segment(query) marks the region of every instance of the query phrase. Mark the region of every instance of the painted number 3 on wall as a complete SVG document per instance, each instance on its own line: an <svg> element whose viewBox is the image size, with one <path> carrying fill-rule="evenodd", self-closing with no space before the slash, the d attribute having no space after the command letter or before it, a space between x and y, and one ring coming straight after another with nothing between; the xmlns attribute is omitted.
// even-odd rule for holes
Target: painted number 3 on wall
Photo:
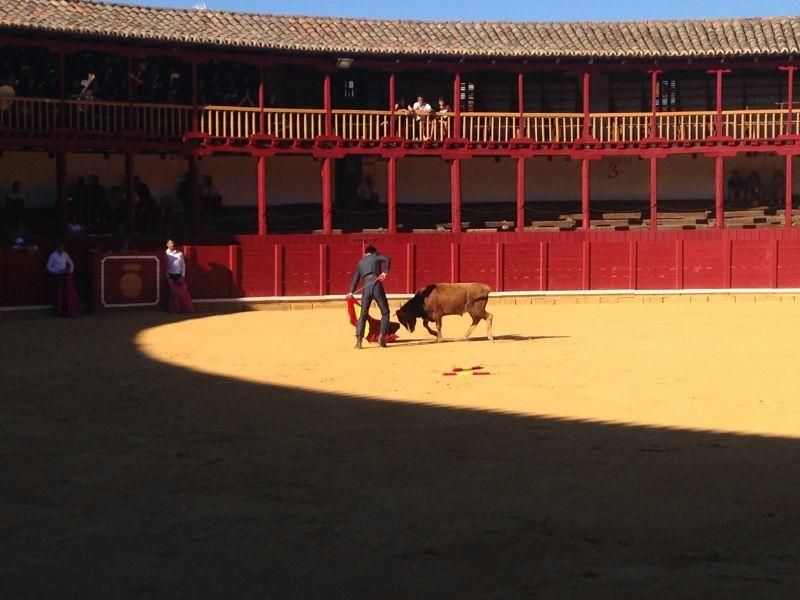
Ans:
<svg viewBox="0 0 800 600"><path fill-rule="evenodd" d="M612 179L611 180L615 179L619 176L619 172L618 165L613 163L612 163L608 165L608 179Z"/></svg>

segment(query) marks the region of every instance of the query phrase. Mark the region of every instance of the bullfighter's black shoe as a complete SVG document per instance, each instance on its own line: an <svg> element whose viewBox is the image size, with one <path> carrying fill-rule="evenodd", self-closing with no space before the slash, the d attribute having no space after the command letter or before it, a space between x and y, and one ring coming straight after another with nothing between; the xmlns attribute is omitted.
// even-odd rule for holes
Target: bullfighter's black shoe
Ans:
<svg viewBox="0 0 800 600"><path fill-rule="evenodd" d="M357 336L356 341L355 349L362 349L362 338L358 337Z"/></svg>
<svg viewBox="0 0 800 600"><path fill-rule="evenodd" d="M388 346L387 345L384 334L383 336L382 334L379 339L379 346L384 348Z"/></svg>

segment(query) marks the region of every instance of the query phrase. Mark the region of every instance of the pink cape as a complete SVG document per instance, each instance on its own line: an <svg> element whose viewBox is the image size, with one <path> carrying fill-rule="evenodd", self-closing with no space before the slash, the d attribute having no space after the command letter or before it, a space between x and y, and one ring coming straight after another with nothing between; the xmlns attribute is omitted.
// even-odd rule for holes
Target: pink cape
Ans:
<svg viewBox="0 0 800 600"><path fill-rule="evenodd" d="M169 313L194 313L195 309L193 305L185 278L176 281L168 279L170 291L169 300Z"/></svg>
<svg viewBox="0 0 800 600"><path fill-rule="evenodd" d="M377 343L380 336L380 321L367 314L368 333L366 337L367 341L371 343ZM358 320L356 313L356 307L362 306L354 297L348 296L346 300L348 316L352 326L357 326ZM400 327L399 323L390 322L385 340L387 343L396 341L398 336L396 334Z"/></svg>
<svg viewBox="0 0 800 600"><path fill-rule="evenodd" d="M80 314L80 301L74 283L73 277L71 273L63 273L58 276L55 298L55 311L57 315L70 318L77 318Z"/></svg>

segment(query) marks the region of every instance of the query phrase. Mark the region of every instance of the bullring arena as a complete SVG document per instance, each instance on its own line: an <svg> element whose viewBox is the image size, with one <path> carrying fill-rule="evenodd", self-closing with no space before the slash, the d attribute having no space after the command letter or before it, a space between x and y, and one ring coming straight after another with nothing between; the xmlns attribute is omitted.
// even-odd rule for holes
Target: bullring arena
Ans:
<svg viewBox="0 0 800 600"><path fill-rule="evenodd" d="M352 332L341 301L328 308L207 313L181 319L154 312L108 314L73 321L18 314L4 319L3 463L4 590L8 598L101 597L741 597L790 598L799 589L796 464L800 426L796 398L797 303L794 296L699 296L558 299L492 298L488 307L495 315L495 342L487 342L483 323L470 341L460 340L470 320L447 316L441 345L419 328L385 349L352 350ZM478 364L492 375L445 377L442 372Z"/></svg>
<svg viewBox="0 0 800 600"><path fill-rule="evenodd" d="M190 10L88 0L0 0L0 599L796 599L800 589L800 410L796 342L800 339L800 17L562 22L392 20L209 11L202 2ZM399 304L430 284L476 284L471 290L491 289L494 341L482 321L468 341L466 316L445 316L441 344L418 325L384 347L357 350L346 295L358 262L371 246L392 259L390 269L377 255L359 286L385 285L395 320ZM459 297L477 311L485 292ZM541 8L555 19L558 2Z"/></svg>

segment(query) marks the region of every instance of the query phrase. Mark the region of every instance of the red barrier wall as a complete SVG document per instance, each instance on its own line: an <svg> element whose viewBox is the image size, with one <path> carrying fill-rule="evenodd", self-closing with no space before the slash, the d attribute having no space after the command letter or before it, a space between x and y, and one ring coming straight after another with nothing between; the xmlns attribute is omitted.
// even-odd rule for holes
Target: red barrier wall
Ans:
<svg viewBox="0 0 800 600"><path fill-rule="evenodd" d="M409 293L428 283L443 281L482 281L499 291L579 290L773 288L800 287L800 229L644 232L575 232L551 234L452 234L390 235L367 238L355 235L247 236L238 237L236 246L185 246L191 292L196 299L268 296L309 296L346 293L353 269L367 240L393 259L391 272L386 284L388 293ZM44 268L47 251L4 251L0 257L0 302L8 306L46 303L47 280ZM87 258L77 254L78 274L88 275Z"/></svg>

